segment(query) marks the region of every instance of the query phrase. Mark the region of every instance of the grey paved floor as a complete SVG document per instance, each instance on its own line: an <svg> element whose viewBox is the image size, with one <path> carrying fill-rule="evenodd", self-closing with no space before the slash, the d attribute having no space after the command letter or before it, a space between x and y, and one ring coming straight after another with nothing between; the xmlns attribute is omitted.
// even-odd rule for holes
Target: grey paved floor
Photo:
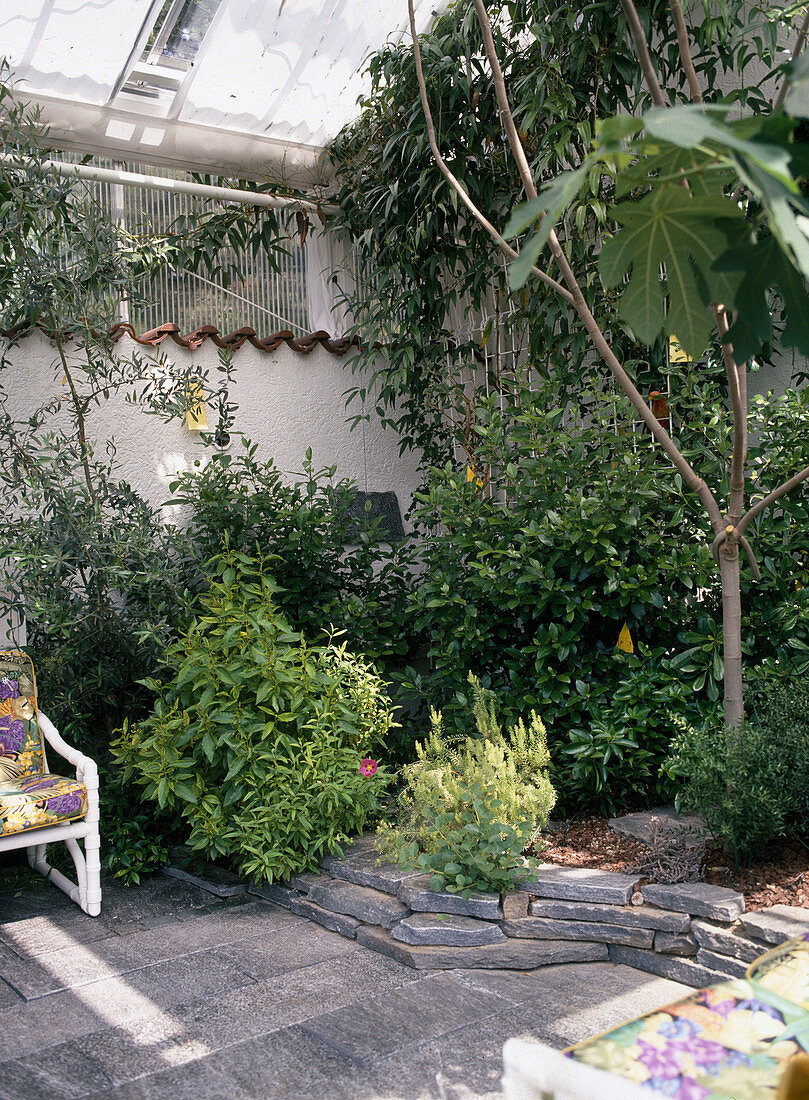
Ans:
<svg viewBox="0 0 809 1100"><path fill-rule="evenodd" d="M225 1100L495 1100L500 1097L501 1047L510 1035L539 1039L560 1047L683 994L685 987L618 965L598 963L546 967L532 972L476 971L420 973L257 898L222 901L190 885L160 876L133 890L106 883L102 917L86 918L61 892L44 883L35 889L0 867L0 1099L5 1100L58 1100L91 1096L129 1100Z"/></svg>

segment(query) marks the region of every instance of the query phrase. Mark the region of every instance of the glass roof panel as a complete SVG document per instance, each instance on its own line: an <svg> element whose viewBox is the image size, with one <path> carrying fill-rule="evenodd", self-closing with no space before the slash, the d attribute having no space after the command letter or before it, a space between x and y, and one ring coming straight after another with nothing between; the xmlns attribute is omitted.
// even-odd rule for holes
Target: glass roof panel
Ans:
<svg viewBox="0 0 809 1100"><path fill-rule="evenodd" d="M365 89L364 62L370 53L407 33L407 0L0 0L0 56L7 56L21 89L40 105L54 144L77 151L151 163L256 177L290 166L312 181L326 163L322 151L357 111L357 99ZM424 30L449 0L415 0L419 30Z"/></svg>

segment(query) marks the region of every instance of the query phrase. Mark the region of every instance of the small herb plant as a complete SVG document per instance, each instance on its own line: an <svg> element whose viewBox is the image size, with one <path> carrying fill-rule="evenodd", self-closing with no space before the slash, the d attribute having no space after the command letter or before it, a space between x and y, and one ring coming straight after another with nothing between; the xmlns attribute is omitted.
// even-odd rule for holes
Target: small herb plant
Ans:
<svg viewBox="0 0 809 1100"><path fill-rule="evenodd" d="M124 767L124 776L143 787L144 797L181 818L188 832L187 844L210 858L224 858L252 879L274 881L316 866L324 855L340 851L340 845L378 811L378 797L388 781L383 767L371 770L367 763L393 723L390 701L374 668L331 641L323 646L308 645L276 609L276 583L264 573L261 562L231 549L211 562L213 580L188 631L168 650L167 661L171 675L167 682L145 681L159 695L152 714L144 721L126 726L112 748Z"/></svg>
<svg viewBox="0 0 809 1100"><path fill-rule="evenodd" d="M378 850L404 864L411 863L431 874L433 889L468 894L473 890L500 891L511 889L528 873L528 864L522 857L523 850L537 838L555 802L555 793L546 772L550 762L544 725L533 710L528 727L521 719L504 734L497 720L495 698L470 674L473 697L473 715L479 737L471 736L455 742L444 738L441 713L431 710L431 730L424 744L416 743L417 761L404 769L405 785L399 799L399 812L396 824L380 826Z"/></svg>

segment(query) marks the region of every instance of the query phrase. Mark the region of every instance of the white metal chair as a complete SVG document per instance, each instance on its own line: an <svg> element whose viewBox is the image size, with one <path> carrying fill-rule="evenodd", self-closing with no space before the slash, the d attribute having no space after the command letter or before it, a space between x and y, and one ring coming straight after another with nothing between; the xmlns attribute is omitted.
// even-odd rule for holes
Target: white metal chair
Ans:
<svg viewBox="0 0 809 1100"><path fill-rule="evenodd" d="M37 709L33 667L27 655L17 651L0 654L0 752L0 852L26 848L30 865L63 891L90 916L99 916L101 906L98 769L94 761L65 742L51 721ZM73 882L47 862L47 844L65 841L75 866L77 882ZM76 780L71 780L48 772L45 742L76 769ZM84 842L84 852L78 844L81 838Z"/></svg>
<svg viewBox="0 0 809 1100"><path fill-rule="evenodd" d="M503 1051L504 1075L502 1080L504 1100L649 1100L651 1092L635 1085L627 1079L610 1074L567 1057L561 1052L538 1042L529 1042L514 1038L505 1043Z"/></svg>

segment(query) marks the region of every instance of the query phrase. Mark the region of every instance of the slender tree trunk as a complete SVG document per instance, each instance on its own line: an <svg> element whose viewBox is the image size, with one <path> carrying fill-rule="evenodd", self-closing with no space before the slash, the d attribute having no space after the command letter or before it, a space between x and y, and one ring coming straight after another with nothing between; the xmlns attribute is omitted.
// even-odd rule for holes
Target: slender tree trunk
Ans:
<svg viewBox="0 0 809 1100"><path fill-rule="evenodd" d="M726 723L730 728L740 726L744 716L742 686L741 613L739 547L735 538L729 537L724 542L719 554L722 589L723 620L724 680L724 710Z"/></svg>

